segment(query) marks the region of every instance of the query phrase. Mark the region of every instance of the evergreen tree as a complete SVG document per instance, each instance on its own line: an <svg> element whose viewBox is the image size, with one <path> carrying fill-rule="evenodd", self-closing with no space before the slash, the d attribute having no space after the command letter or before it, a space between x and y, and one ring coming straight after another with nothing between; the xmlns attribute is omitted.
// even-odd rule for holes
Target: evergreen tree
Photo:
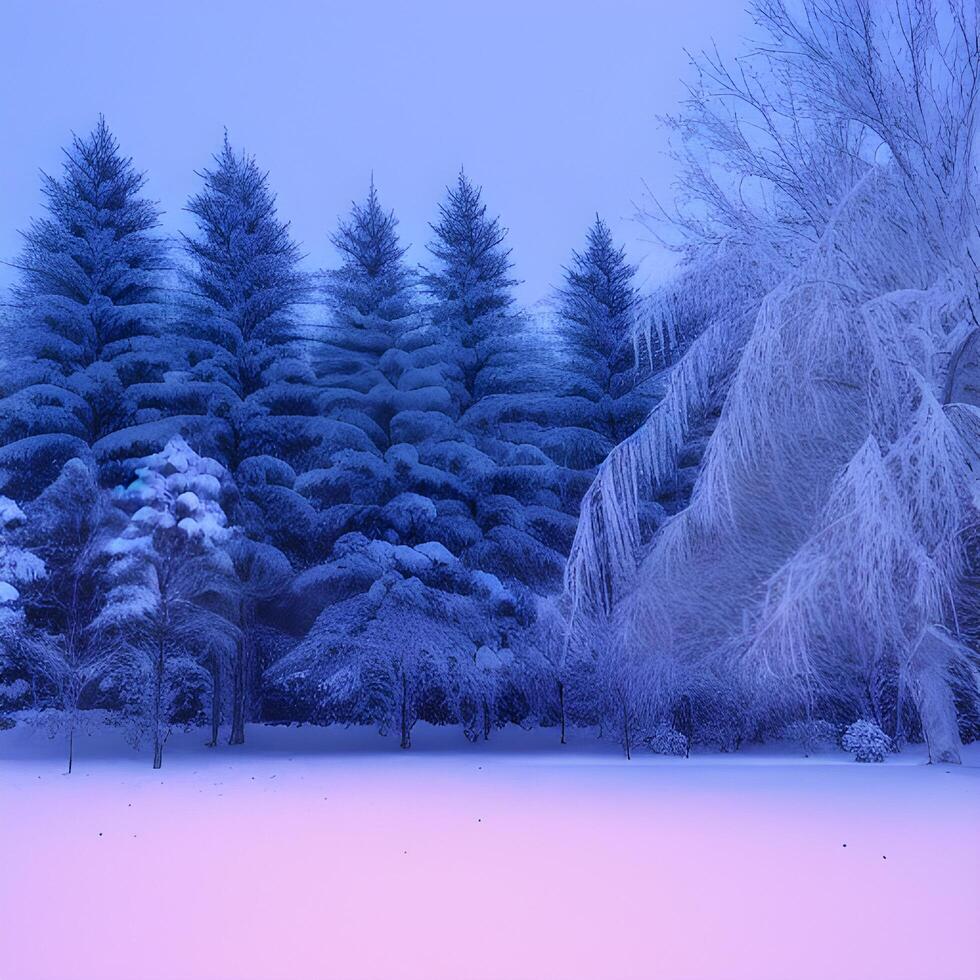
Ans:
<svg viewBox="0 0 980 980"><path fill-rule="evenodd" d="M295 336L295 308L305 292L305 279L297 269L301 254L289 234L289 226L278 218L274 196L269 187L268 175L260 170L252 157L234 151L226 134L213 168L201 173L205 188L189 200L187 210L197 219L198 235L183 237L184 247L192 262L186 274L197 298L202 301L194 334L214 345L210 352L215 362L208 365L242 400L262 390L269 383L265 373L286 353Z"/></svg>
<svg viewBox="0 0 980 980"><path fill-rule="evenodd" d="M423 283L436 304L433 314L434 323L446 325L458 335L458 340L464 347L472 349L487 336L494 314L504 314L513 303L511 289L518 282L511 278L510 250L503 246L507 234L497 218L488 218L486 205L482 202L482 189L471 183L461 169L455 187L447 188L447 200L439 206L439 220L431 226L435 238L426 246L436 261L435 268L425 270Z"/></svg>
<svg viewBox="0 0 980 980"><path fill-rule="evenodd" d="M413 314L416 306L412 289L415 277L403 260L406 250L400 243L397 230L398 222L393 211L386 212L382 206L372 177L367 198L364 203L354 203L348 218L339 222L338 229L329 239L342 258L341 268L331 275L328 287L339 323L365 328L375 323L397 324Z"/></svg>
<svg viewBox="0 0 980 980"><path fill-rule="evenodd" d="M559 292L559 316L571 374L575 374L595 405L593 426L610 440L617 441L626 435L616 401L629 385L623 381L623 374L629 376L633 361L632 316L638 299L632 282L636 269L627 262L623 248L615 246L608 227L598 215L587 234L586 247L581 253L573 251L571 263L564 269L564 283Z"/></svg>
<svg viewBox="0 0 980 980"><path fill-rule="evenodd" d="M290 236L288 225L279 219L267 176L250 156L235 151L226 137L212 169L202 171L204 187L187 205L197 222L197 233L183 239L190 263L186 273L191 298L184 315L185 370L178 379L187 385L188 411L220 419L221 428L203 448L214 452L233 474L240 492L236 520L254 540L263 540L285 550L294 561L307 561L314 538L315 512L294 487L297 475L324 462L337 444L350 442L321 416L319 395L298 310L308 291L308 281L298 268L300 253Z"/></svg>
<svg viewBox="0 0 980 980"><path fill-rule="evenodd" d="M449 190L428 249L438 262L423 279L433 301L432 327L453 371L460 434L448 445L435 447L420 458L425 462L461 476L467 487L476 533L466 549L466 560L474 566L542 592L557 588L563 565L563 552L574 532L574 522L561 513L562 474L558 465L534 442L553 408L546 339L533 331L530 319L513 311L510 251L504 245L506 233L496 218L489 217L480 192L461 172L455 187Z"/></svg>
<svg viewBox="0 0 980 980"><path fill-rule="evenodd" d="M15 311L6 321L6 349L16 354L3 376L0 406L0 464L9 474L7 489L26 499L37 495L58 473L67 459L87 452L133 421L126 389L140 382L160 378L170 364L169 345L161 335L164 322L162 285L165 257L163 242L154 233L158 223L157 206L140 195L145 179L122 154L102 118L89 137L75 139L66 151L62 177L42 177L47 216L34 222L25 234L25 246L18 264L20 278L13 292Z"/></svg>
<svg viewBox="0 0 980 980"><path fill-rule="evenodd" d="M319 549L329 556L336 539L355 528L379 537L386 529L380 510L388 499L397 493L393 461L382 458L394 441L390 423L403 398L397 387L400 370L396 347L399 335L418 318L414 273L403 262L404 251L397 236L397 220L392 212L383 211L373 180L365 203L355 204L330 240L343 258L341 267L325 275L324 289L328 302L329 322L315 334L312 359L320 388L319 409L342 432L349 430L359 435L360 444L342 444L321 467L302 475L296 486L319 509Z"/></svg>
<svg viewBox="0 0 980 980"><path fill-rule="evenodd" d="M365 396L355 400L337 374L328 379L348 411L385 409L371 432L374 449L335 454L327 471L310 475L304 485L321 506L331 534L331 560L297 577L297 597L317 594L326 604L307 639L269 674L283 705L301 704L301 716L324 720L350 718L391 726L397 714L405 745L415 717L437 722L461 721L470 735L488 731L514 697L512 637L523 628L528 608L521 592L470 559L483 536L481 505L497 465L479 433L463 424L463 414L478 397L482 371L493 371L513 353L503 336L517 333L518 319L511 315L509 264L498 222L488 219L478 191L462 175L443 208L431 251L439 262L422 280L433 302L424 320L411 314L412 300L392 217L382 212L373 193L341 228L341 248L348 259L334 282L334 296L376 297L384 291L399 314L397 331L385 326L389 348L376 364L362 353L361 322L391 324L391 315L379 322L377 301L337 304L346 314L336 348L337 363L348 367L355 386L363 375Z"/></svg>
<svg viewBox="0 0 980 980"><path fill-rule="evenodd" d="M323 415L298 309L308 292L308 281L299 269L300 254L286 223L279 219L268 177L250 156L234 150L226 136L212 168L202 171L203 189L189 200L188 209L197 221L197 232L182 239L189 265L185 272L190 299L183 310L182 340L185 362L183 371L169 379L183 392L185 414L199 418L200 449L212 453L229 469L238 491L232 517L248 539L237 547L233 571L240 573L239 642L232 658L232 744L244 741L244 722L259 710L256 683L266 658L264 643L270 638L269 606L276 593L261 576L260 567L274 567L284 588L288 583L290 562L303 565L316 556L316 510L296 488L297 474L324 464L339 438ZM212 661L213 685L220 688L222 662Z"/></svg>

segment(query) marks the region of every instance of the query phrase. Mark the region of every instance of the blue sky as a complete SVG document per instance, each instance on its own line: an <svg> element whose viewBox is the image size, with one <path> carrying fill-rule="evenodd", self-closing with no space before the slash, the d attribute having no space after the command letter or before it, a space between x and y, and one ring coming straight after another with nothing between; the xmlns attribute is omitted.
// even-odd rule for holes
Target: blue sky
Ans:
<svg viewBox="0 0 980 980"><path fill-rule="evenodd" d="M87 131L102 111L127 152L148 175L148 193L162 205L168 230L188 227L182 207L227 126L235 145L244 145L271 174L283 215L290 220L311 268L330 264L334 258L327 239L339 213L364 192L372 169L385 203L396 209L413 258L421 258L437 202L461 164L483 186L487 202L509 229L522 301L535 302L560 280L560 269L597 210L608 220L649 282L661 275L668 261L632 217L645 180L657 194L668 194L672 170L657 115L676 110L689 70L684 48L698 50L714 40L730 51L749 25L741 0L542 2L456 3L428 0L409 3L245 2L182 0L164 2L3 0L0 13L0 258L11 259L19 249L18 233L40 206L38 171L58 169L61 148L71 131ZM0 285L10 281L11 271L0 266Z"/></svg>

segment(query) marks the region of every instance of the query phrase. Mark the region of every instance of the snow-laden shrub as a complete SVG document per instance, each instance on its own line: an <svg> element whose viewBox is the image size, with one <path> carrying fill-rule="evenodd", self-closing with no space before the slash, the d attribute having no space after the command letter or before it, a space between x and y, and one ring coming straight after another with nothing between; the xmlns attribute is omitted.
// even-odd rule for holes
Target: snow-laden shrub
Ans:
<svg viewBox="0 0 980 980"><path fill-rule="evenodd" d="M15 677L7 683L0 677L0 731L14 727L15 722L10 716L14 711L28 707L29 703L30 687L24 679L19 677ZM2 674L2 663L0 663L0 674Z"/></svg>
<svg viewBox="0 0 980 980"><path fill-rule="evenodd" d="M850 725L845 732L841 742L842 746L846 751L855 753L856 762L883 762L886 754L891 749L891 739L874 723L865 719L861 719Z"/></svg>
<svg viewBox="0 0 980 980"><path fill-rule="evenodd" d="M647 746L653 752L658 754L676 756L687 756L689 749L688 739L682 734L669 725L663 723L647 740Z"/></svg>

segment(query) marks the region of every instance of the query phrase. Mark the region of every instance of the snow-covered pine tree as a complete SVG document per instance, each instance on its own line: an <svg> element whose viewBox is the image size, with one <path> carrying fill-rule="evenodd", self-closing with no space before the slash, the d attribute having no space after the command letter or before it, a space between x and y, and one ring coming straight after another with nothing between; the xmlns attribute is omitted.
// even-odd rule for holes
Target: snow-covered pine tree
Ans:
<svg viewBox="0 0 980 980"><path fill-rule="evenodd" d="M398 369L385 358L396 346L399 335L418 320L418 304L414 273L404 261L405 248L399 240L394 212L383 210L373 178L365 202L353 204L348 218L341 220L330 241L343 259L340 267L324 275L324 290L328 300L330 320L313 355L319 382L327 392L320 405L324 412L362 428L382 452L391 444L389 425L395 407L392 374Z"/></svg>
<svg viewBox="0 0 980 980"><path fill-rule="evenodd" d="M589 428L608 441L593 465L606 456L614 444L636 429L650 405L634 398L626 406L621 402L622 396L632 394L636 370L633 343L633 319L637 303L637 295L633 283L636 268L627 261L624 249L616 246L607 224L598 215L586 235L586 246L581 252L573 251L570 263L564 270L564 282L558 292L558 315L568 374L575 378L594 407ZM569 434L568 441L576 441L575 434Z"/></svg>
<svg viewBox="0 0 980 980"><path fill-rule="evenodd" d="M488 220L477 190L462 175L443 209L433 250L440 263L423 277L434 303L425 321L411 314L397 317L406 324L386 334L395 342L366 377L373 383L366 402L384 423L370 428L377 450L334 455L331 468L302 481L330 521L329 532L357 527L333 541L330 561L299 576L298 595L318 594L328 603L306 641L269 674L284 706L297 697L304 706L303 716L329 720L363 712L359 699L370 695L365 674L355 668L360 649L366 661L377 657L399 622L407 623L396 652L415 651L404 667L385 669L383 677L401 676L408 685L416 667L429 679L428 709L415 708L431 721L462 721L469 733L488 730L500 705L523 703L515 691L512 637L528 616L522 595L482 568L473 550L483 539L482 516L492 528L501 518L491 507L481 514L498 462L479 444L485 438L459 421L475 398L481 375L508 355L506 345L493 349L503 332L514 333L515 318L506 312L511 304L509 266L498 223ZM364 226L373 223L391 263L399 263L391 279L401 291L408 284L393 226L372 200L356 213L347 228L370 241ZM358 344L354 354L337 350L337 362L365 364ZM364 625L338 638L353 611L364 618ZM359 679L347 686L331 680L345 663L344 677ZM394 688L378 704L395 704ZM348 233L347 244L354 254L361 248ZM464 698L459 692L469 687L482 693ZM410 295L395 305L402 312Z"/></svg>
<svg viewBox="0 0 980 980"><path fill-rule="evenodd" d="M297 474L323 466L339 445L351 445L350 425L342 432L324 415L298 309L308 293L307 277L299 270L300 254L286 223L279 218L268 177L251 157L234 149L226 136L212 168L202 171L203 189L189 200L188 209L197 221L197 233L185 237L187 300L182 311L183 371L168 379L185 397L181 419L195 415L202 421L202 447L229 468L238 492L231 517L252 544L236 544L234 568L240 574L240 643L231 661L232 744L244 741L244 722L259 710L257 681L286 622L277 629L268 604L290 584L290 563L301 566L318 558L316 508L296 488ZM271 568L279 584L268 580Z"/></svg>
<svg viewBox="0 0 980 980"><path fill-rule="evenodd" d="M334 542L352 530L360 530L371 539L393 535L392 520L384 514L386 504L403 490L395 473L396 459L387 452L398 439L390 423L405 397L396 387L401 370L396 344L403 330L417 325L419 315L414 272L405 264L394 213L383 209L373 179L365 202L355 203L330 240L342 257L341 267L324 275L328 322L313 333L311 358L320 387L319 407L323 416L335 422L339 433L355 433L360 444L347 443L330 455L323 465L300 476L295 487L318 509L318 546L327 561L297 579L296 594L311 622L328 596L335 600L338 583L330 572Z"/></svg>
<svg viewBox="0 0 980 980"><path fill-rule="evenodd" d="M57 476L67 459L82 456L132 421L125 391L132 385L161 378L171 362L171 345L161 336L165 310L161 288L165 262L164 244L157 234L158 210L141 193L145 179L119 149L103 118L89 136L72 139L60 177L42 177L47 216L34 222L24 235L25 246L17 265L20 277L13 291L14 311L3 320L7 330L16 332L3 343L11 357L3 372L0 411L0 465L7 475L6 490L25 500L35 496Z"/></svg>
<svg viewBox="0 0 980 980"><path fill-rule="evenodd" d="M420 461L462 481L471 512L457 515L472 526L470 540L464 543L466 560L471 565L539 591L549 590L558 582L573 523L561 511L563 473L533 440L553 405L544 368L545 343L527 318L513 310L510 251L505 246L506 232L497 219L488 216L481 190L461 172L454 187L449 188L429 248L435 262L422 279L432 301L429 334L404 340L413 369L401 383L429 375L438 364L460 420L455 437L426 445L419 450Z"/></svg>
<svg viewBox="0 0 980 980"><path fill-rule="evenodd" d="M201 171L204 188L189 200L187 210L196 218L197 232L183 237L187 294L181 331L188 361L181 375L170 380L181 383L187 398L186 415L217 416L225 423L217 443L200 447L222 461L233 474L241 495L236 521L255 539L267 540L300 556L312 538L312 510L292 488L296 473L312 466L325 454L324 433L319 424L314 383L296 310L308 291L306 278L299 269L300 254L286 223L279 219L268 178L252 157L234 150L226 136L212 168Z"/></svg>
<svg viewBox="0 0 980 980"><path fill-rule="evenodd" d="M232 650L239 640L235 622L238 587L224 546L230 534L222 504L228 472L215 460L197 455L180 436L172 438L162 451L145 458L136 469L136 479L127 487L116 488L114 501L127 518L119 534L105 544L112 584L95 626L125 652L116 680L121 694L128 697L141 730L148 730L153 744L153 768L161 767L164 742L173 723L199 721L209 677L200 660L212 658L216 642Z"/></svg>

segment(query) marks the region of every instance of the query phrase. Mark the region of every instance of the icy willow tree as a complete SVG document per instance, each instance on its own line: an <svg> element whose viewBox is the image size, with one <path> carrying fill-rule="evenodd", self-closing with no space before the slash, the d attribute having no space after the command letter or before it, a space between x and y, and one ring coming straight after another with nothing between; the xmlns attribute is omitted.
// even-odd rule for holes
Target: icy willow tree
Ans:
<svg viewBox="0 0 980 980"><path fill-rule="evenodd" d="M763 39L735 74L716 59L705 59L679 128L689 209L679 215L690 247L689 276L721 249L738 254L760 284L775 283L757 306L745 284L675 366L664 399L642 428L609 456L588 496L565 580L576 616L615 607L623 638L661 666L666 704L688 695L698 727L736 716L742 726L772 725L791 717L871 717L900 737L914 708L933 761L957 761L959 744L954 698L976 699L975 651L967 649L964 623L975 618L969 575L977 556L978 368L978 151L975 112L980 68L976 6L964 0L941 6L907 0L887 7L854 0L805 0L799 9L775 0L753 5ZM640 504L672 480L689 434L714 404L722 407L688 505L659 532L638 565Z"/></svg>
<svg viewBox="0 0 980 980"><path fill-rule="evenodd" d="M235 644L234 603L238 593L222 546L229 534L221 501L226 470L217 461L197 455L181 437L174 437L161 452L147 457L136 470L136 481L116 492L116 504L129 517L123 530L106 544L113 584L97 622L98 628L125 649L128 668L120 677L120 686L131 698L140 726L149 730L154 747L153 768L161 767L164 743L173 722L197 720L197 691L204 673L199 661L203 653L211 657L216 641L229 648Z"/></svg>
<svg viewBox="0 0 980 980"><path fill-rule="evenodd" d="M34 222L24 236L26 244L17 265L21 276L13 292L14 310L4 323L16 336L6 338L5 347L13 356L3 375L4 397L0 405L0 458L8 477L8 490L24 497L34 496L56 477L65 460L88 453L91 446L130 423L125 388L143 380L158 379L169 362L167 346L161 338L161 275L164 259L162 241L153 234L159 221L156 207L140 195L145 179L119 151L118 145L102 118L92 134L75 140L66 151L62 177L44 176L43 189L48 216Z"/></svg>

